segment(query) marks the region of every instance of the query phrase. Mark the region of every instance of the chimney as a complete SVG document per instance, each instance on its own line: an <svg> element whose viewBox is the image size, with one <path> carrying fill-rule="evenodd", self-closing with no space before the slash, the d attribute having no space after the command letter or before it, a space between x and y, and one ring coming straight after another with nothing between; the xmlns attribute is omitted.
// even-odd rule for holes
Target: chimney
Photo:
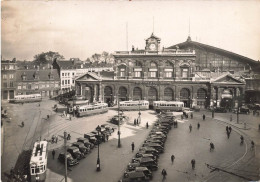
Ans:
<svg viewBox="0 0 260 182"><path fill-rule="evenodd" d="M133 44L132 47L132 51L134 51L135 50Z"/></svg>

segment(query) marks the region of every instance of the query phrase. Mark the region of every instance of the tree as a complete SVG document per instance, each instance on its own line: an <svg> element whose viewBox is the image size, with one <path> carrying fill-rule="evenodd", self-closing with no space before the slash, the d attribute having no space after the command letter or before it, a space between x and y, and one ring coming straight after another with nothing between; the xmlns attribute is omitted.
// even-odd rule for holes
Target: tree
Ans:
<svg viewBox="0 0 260 182"><path fill-rule="evenodd" d="M108 52L103 51L102 54L98 54L96 53L92 55L90 59L92 61L90 62L100 63L102 62L106 64L110 63L113 64L114 60L114 59L113 55L108 53Z"/></svg>
<svg viewBox="0 0 260 182"><path fill-rule="evenodd" d="M61 60L65 58L57 52L54 52L50 51L48 52L44 52L40 54L35 55L34 58L34 63L38 65L43 64L48 64L48 63L52 64L52 62L53 62L55 58L59 60L61 59Z"/></svg>
<svg viewBox="0 0 260 182"><path fill-rule="evenodd" d="M101 54L98 54L96 53L92 55L91 58L92 62L96 62L99 63L100 62Z"/></svg>

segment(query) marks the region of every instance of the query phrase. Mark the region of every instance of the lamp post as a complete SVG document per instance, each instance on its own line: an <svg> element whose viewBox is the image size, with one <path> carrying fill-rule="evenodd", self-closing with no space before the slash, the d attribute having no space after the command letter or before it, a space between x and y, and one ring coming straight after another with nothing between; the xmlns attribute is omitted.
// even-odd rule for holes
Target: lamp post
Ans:
<svg viewBox="0 0 260 182"><path fill-rule="evenodd" d="M119 110L120 112L119 98L119 93L117 98L118 100L118 148L122 147L121 146L120 137L121 132L120 134L120 117Z"/></svg>
<svg viewBox="0 0 260 182"><path fill-rule="evenodd" d="M100 164L99 151L100 135L101 127L98 125L96 129L98 132L98 154L97 161L97 165L96 168L97 166L96 170L99 171L101 170Z"/></svg>
<svg viewBox="0 0 260 182"><path fill-rule="evenodd" d="M138 121L140 125L141 123L141 118L140 105L140 98L139 100L139 105L138 103L139 107L139 111L138 115L140 115L138 117Z"/></svg>

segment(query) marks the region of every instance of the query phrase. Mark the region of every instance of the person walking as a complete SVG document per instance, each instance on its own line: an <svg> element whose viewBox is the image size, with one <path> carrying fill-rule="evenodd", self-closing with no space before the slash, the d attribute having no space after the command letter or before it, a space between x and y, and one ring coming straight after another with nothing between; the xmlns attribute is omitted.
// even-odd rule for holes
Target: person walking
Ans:
<svg viewBox="0 0 260 182"><path fill-rule="evenodd" d="M198 131L200 128L200 123L198 122L197 127Z"/></svg>
<svg viewBox="0 0 260 182"><path fill-rule="evenodd" d="M251 146L250 150L253 150L254 149L254 145L255 145L254 141L251 141Z"/></svg>
<svg viewBox="0 0 260 182"><path fill-rule="evenodd" d="M173 164L175 157L174 155L171 155L171 160L172 164Z"/></svg>
<svg viewBox="0 0 260 182"><path fill-rule="evenodd" d="M205 120L205 114L203 114L203 120Z"/></svg>
<svg viewBox="0 0 260 182"><path fill-rule="evenodd" d="M226 127L226 131L228 134L229 130L229 127L227 125Z"/></svg>
<svg viewBox="0 0 260 182"><path fill-rule="evenodd" d="M192 168L194 171L195 167L195 159L192 159L191 162Z"/></svg>
<svg viewBox="0 0 260 182"><path fill-rule="evenodd" d="M162 170L163 180L167 178L166 177L167 173L165 169Z"/></svg>
<svg viewBox="0 0 260 182"><path fill-rule="evenodd" d="M132 152L134 152L135 145L133 141L131 145L132 149Z"/></svg>
<svg viewBox="0 0 260 182"><path fill-rule="evenodd" d="M190 133L192 130L192 125L190 123L189 127Z"/></svg>
<svg viewBox="0 0 260 182"><path fill-rule="evenodd" d="M146 124L146 127L148 130L149 126L148 121Z"/></svg>
<svg viewBox="0 0 260 182"><path fill-rule="evenodd" d="M52 154L54 160L55 157L55 150L53 148Z"/></svg>
<svg viewBox="0 0 260 182"><path fill-rule="evenodd" d="M229 140L230 137L230 133L231 132L227 131L227 136Z"/></svg>
<svg viewBox="0 0 260 182"><path fill-rule="evenodd" d="M55 136L55 143L59 142L58 141L58 136Z"/></svg>
<svg viewBox="0 0 260 182"><path fill-rule="evenodd" d="M232 129L231 125L230 127L229 125L229 131L231 134Z"/></svg>
<svg viewBox="0 0 260 182"><path fill-rule="evenodd" d="M134 119L134 124L136 127L136 119Z"/></svg>
<svg viewBox="0 0 260 182"><path fill-rule="evenodd" d="M191 119L193 119L193 113L191 111Z"/></svg>
<svg viewBox="0 0 260 182"><path fill-rule="evenodd" d="M136 121L136 122L139 127L139 122L137 118Z"/></svg>
<svg viewBox="0 0 260 182"><path fill-rule="evenodd" d="M109 139L109 135L106 135L107 142Z"/></svg>

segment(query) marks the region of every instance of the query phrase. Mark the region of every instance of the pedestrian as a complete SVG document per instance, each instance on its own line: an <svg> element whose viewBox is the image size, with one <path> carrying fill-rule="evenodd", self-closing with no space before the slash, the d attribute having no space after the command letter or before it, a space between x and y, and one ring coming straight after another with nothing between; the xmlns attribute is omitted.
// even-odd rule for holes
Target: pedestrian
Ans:
<svg viewBox="0 0 260 182"><path fill-rule="evenodd" d="M49 119L49 117L51 116L47 115L47 119Z"/></svg>
<svg viewBox="0 0 260 182"><path fill-rule="evenodd" d="M198 121L197 128L198 130L200 127L200 123Z"/></svg>
<svg viewBox="0 0 260 182"><path fill-rule="evenodd" d="M71 114L69 114L69 119L71 122Z"/></svg>
<svg viewBox="0 0 260 182"><path fill-rule="evenodd" d="M227 125L226 127L226 131L228 134L229 130L229 127Z"/></svg>
<svg viewBox="0 0 260 182"><path fill-rule="evenodd" d="M203 114L203 120L205 120L205 114Z"/></svg>
<svg viewBox="0 0 260 182"><path fill-rule="evenodd" d="M232 129L230 125L229 127L229 131L231 134Z"/></svg>
<svg viewBox="0 0 260 182"><path fill-rule="evenodd" d="M191 111L191 119L193 119L193 113Z"/></svg>
<svg viewBox="0 0 260 182"><path fill-rule="evenodd" d="M149 126L148 121L146 124L146 127L148 130Z"/></svg>
<svg viewBox="0 0 260 182"><path fill-rule="evenodd" d="M227 131L227 136L229 140L230 134L230 133L231 132Z"/></svg>
<svg viewBox="0 0 260 182"><path fill-rule="evenodd" d="M195 168L195 159L193 159L191 161L193 171Z"/></svg>
<svg viewBox="0 0 260 182"><path fill-rule="evenodd" d="M190 133L192 130L192 125L190 123L189 127Z"/></svg>
<svg viewBox="0 0 260 182"><path fill-rule="evenodd" d="M106 135L107 142L109 139L109 135Z"/></svg>
<svg viewBox="0 0 260 182"><path fill-rule="evenodd" d="M232 113L230 116L230 122L232 122Z"/></svg>
<svg viewBox="0 0 260 182"><path fill-rule="evenodd" d="M136 119L134 119L134 124L136 127Z"/></svg>
<svg viewBox="0 0 260 182"><path fill-rule="evenodd" d="M52 143L54 143L55 137L56 136L52 135Z"/></svg>
<svg viewBox="0 0 260 182"><path fill-rule="evenodd" d="M40 103L38 105L40 108Z"/></svg>
<svg viewBox="0 0 260 182"><path fill-rule="evenodd" d="M249 149L253 150L254 149L254 145L255 145L254 141L251 141L251 148Z"/></svg>
<svg viewBox="0 0 260 182"><path fill-rule="evenodd" d="M171 160L172 164L173 164L175 157L174 155L171 155Z"/></svg>
<svg viewBox="0 0 260 182"><path fill-rule="evenodd" d="M132 149L132 153L134 151L135 145L133 141L131 145Z"/></svg>
<svg viewBox="0 0 260 182"><path fill-rule="evenodd" d="M139 126L139 121L137 117L136 121L138 126Z"/></svg>
<svg viewBox="0 0 260 182"><path fill-rule="evenodd" d="M56 136L55 139L55 143L59 142L58 141L58 136Z"/></svg>
<svg viewBox="0 0 260 182"><path fill-rule="evenodd" d="M167 179L166 178L167 173L165 169L162 170L163 179Z"/></svg>
<svg viewBox="0 0 260 182"><path fill-rule="evenodd" d="M67 140L70 140L71 138L70 132L69 134L68 132Z"/></svg>
<svg viewBox="0 0 260 182"><path fill-rule="evenodd" d="M54 160L55 157L55 150L53 148L52 154Z"/></svg>

